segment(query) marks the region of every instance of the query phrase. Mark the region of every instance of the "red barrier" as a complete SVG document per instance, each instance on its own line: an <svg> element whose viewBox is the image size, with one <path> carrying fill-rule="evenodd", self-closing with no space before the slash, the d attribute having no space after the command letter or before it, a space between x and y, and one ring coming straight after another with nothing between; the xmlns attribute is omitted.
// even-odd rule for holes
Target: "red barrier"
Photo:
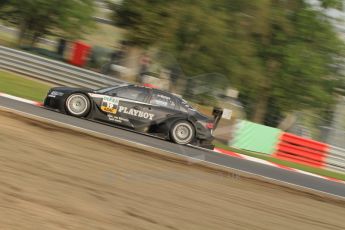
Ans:
<svg viewBox="0 0 345 230"><path fill-rule="evenodd" d="M70 62L71 64L82 67L83 66L86 64L87 58L89 54L91 47L83 42L78 41L74 43L71 57Z"/></svg>
<svg viewBox="0 0 345 230"><path fill-rule="evenodd" d="M329 146L327 144L304 138L288 133L284 133L280 138L280 142L278 143L276 152L274 153L274 157L281 159L303 164L316 167L323 167L325 164L325 160Z"/></svg>
<svg viewBox="0 0 345 230"><path fill-rule="evenodd" d="M143 86L150 88L159 88L155 86L155 85L147 83L143 84Z"/></svg>
<svg viewBox="0 0 345 230"><path fill-rule="evenodd" d="M289 142L296 145L300 145L303 146L320 151L325 151L328 149L328 145L324 143L315 141L310 139L304 138L288 133L283 133L282 137L281 135L281 140L285 142Z"/></svg>
<svg viewBox="0 0 345 230"><path fill-rule="evenodd" d="M276 153L275 157L280 159L288 161L302 164L315 167L323 167L321 163L318 161L312 160L308 158L306 158L302 156L294 155L289 153L281 152L276 152Z"/></svg>

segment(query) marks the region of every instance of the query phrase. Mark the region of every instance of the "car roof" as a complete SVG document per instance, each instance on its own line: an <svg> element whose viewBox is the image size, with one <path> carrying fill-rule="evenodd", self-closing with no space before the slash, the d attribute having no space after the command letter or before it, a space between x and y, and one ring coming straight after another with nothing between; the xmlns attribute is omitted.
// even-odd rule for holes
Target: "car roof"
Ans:
<svg viewBox="0 0 345 230"><path fill-rule="evenodd" d="M180 96L170 92L159 89L146 86L134 84L128 84L126 85L120 85L123 86L132 86L145 89L149 89L155 92L159 92L163 93L168 94L175 97L182 97Z"/></svg>
<svg viewBox="0 0 345 230"><path fill-rule="evenodd" d="M118 86L123 87L130 86L139 88L152 90L154 92L158 92L166 94L168 94L172 97L179 100L184 101L185 101L182 96L177 94L166 91L159 89L150 87L143 85L133 84L129 83L125 83Z"/></svg>

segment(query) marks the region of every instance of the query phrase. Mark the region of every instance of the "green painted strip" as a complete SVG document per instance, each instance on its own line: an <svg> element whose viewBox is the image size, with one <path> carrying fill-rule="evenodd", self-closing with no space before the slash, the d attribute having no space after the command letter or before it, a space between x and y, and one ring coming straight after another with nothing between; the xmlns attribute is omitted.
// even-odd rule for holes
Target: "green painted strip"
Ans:
<svg viewBox="0 0 345 230"><path fill-rule="evenodd" d="M246 150L263 153L268 154L273 154L275 150L277 144L282 131L278 129L243 120L239 122L236 128L233 139L230 144L233 147Z"/></svg>

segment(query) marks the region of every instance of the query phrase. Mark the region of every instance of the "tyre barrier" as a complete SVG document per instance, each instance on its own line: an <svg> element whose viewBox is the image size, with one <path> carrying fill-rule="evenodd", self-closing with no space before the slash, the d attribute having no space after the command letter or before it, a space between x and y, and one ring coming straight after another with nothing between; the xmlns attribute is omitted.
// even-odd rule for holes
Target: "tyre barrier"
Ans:
<svg viewBox="0 0 345 230"><path fill-rule="evenodd" d="M279 142L279 138L281 135L282 131L278 129L247 121L242 120L237 122L232 128L233 138L228 144L235 148L248 150L250 151L263 153L271 156L275 152L277 143Z"/></svg>
<svg viewBox="0 0 345 230"><path fill-rule="evenodd" d="M327 164L325 160L328 154L328 150L329 148L327 144L300 137L289 133L283 133L280 138L280 142L276 145L276 152L272 155L276 158L293 162L307 165L315 167L323 167Z"/></svg>
<svg viewBox="0 0 345 230"><path fill-rule="evenodd" d="M345 149L333 146L306 138L299 137L299 136L281 131L282 130L277 131L272 128L247 121L241 121L236 123L237 124L233 131L233 137L229 144L233 147L240 149L262 153L270 155L275 158L301 164L318 168L328 169L334 171L345 173Z"/></svg>

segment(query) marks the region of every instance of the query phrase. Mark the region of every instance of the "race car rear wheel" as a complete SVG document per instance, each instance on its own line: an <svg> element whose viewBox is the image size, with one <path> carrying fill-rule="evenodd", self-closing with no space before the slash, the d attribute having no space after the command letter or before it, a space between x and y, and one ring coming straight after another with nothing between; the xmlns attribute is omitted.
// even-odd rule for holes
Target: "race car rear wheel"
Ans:
<svg viewBox="0 0 345 230"><path fill-rule="evenodd" d="M87 115L89 113L90 107L90 102L89 98L85 95L80 93L76 93L69 96L66 100L66 109L68 113L69 114L73 116L79 117L83 117Z"/></svg>
<svg viewBox="0 0 345 230"><path fill-rule="evenodd" d="M172 126L170 132L170 136L172 141L178 144L188 144L192 142L194 138L195 132L193 125L190 122L186 121L178 121Z"/></svg>

